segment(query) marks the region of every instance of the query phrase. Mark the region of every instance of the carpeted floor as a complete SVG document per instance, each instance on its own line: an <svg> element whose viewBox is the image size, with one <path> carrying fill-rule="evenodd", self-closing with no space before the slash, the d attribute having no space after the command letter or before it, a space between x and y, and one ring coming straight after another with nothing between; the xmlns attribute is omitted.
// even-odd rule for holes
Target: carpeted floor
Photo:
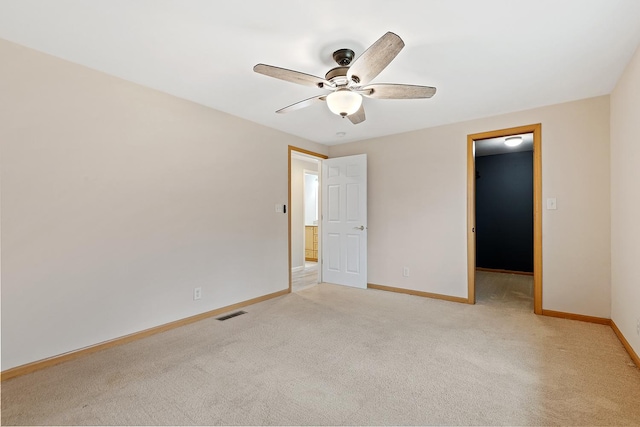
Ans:
<svg viewBox="0 0 640 427"><path fill-rule="evenodd" d="M504 308L517 309L527 312L533 312L533 276L517 274L510 274L476 271L476 304L487 305L492 305L496 308L502 309Z"/></svg>
<svg viewBox="0 0 640 427"><path fill-rule="evenodd" d="M610 327L535 315L522 304L510 302L495 291L479 292L479 302L474 306L386 292L323 284L245 308L246 314L223 322L209 319L2 383L2 424L9 425L239 425L640 425L640 371L635 367ZM478 282L495 280L485 275Z"/></svg>

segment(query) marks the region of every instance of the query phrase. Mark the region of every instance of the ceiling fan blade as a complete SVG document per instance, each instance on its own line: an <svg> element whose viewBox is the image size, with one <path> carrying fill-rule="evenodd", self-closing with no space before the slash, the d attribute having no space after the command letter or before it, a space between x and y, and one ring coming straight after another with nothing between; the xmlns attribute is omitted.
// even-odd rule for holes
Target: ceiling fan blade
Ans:
<svg viewBox="0 0 640 427"><path fill-rule="evenodd" d="M400 37L391 32L387 32L371 46L351 64L347 73L349 80L357 84L364 84L372 80L394 59L404 46L404 43Z"/></svg>
<svg viewBox="0 0 640 427"><path fill-rule="evenodd" d="M387 99L410 99L431 98L436 92L436 87L400 84L372 84L359 89L358 92L370 98Z"/></svg>
<svg viewBox="0 0 640 427"><path fill-rule="evenodd" d="M358 124L364 121L365 121L366 118L364 109L364 105L362 104L359 109L359 110L352 114L348 116L349 120L354 124Z"/></svg>
<svg viewBox="0 0 640 427"><path fill-rule="evenodd" d="M264 64L258 64L253 67L254 72L262 74L271 77L294 83L321 88L325 87L332 88L336 87L332 83L323 78L287 69Z"/></svg>
<svg viewBox="0 0 640 427"><path fill-rule="evenodd" d="M276 113L286 113L304 108L308 107L317 103L324 102L327 96L323 95L322 96L318 96L306 99L290 105L281 109L276 111Z"/></svg>

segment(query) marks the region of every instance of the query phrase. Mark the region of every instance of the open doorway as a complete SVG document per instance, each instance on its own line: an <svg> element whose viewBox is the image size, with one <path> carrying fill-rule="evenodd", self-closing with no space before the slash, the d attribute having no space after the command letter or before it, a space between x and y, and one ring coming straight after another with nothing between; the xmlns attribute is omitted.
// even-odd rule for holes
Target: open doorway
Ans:
<svg viewBox="0 0 640 427"><path fill-rule="evenodd" d="M468 136L468 213L469 303L483 302L511 304L542 315L541 246L541 180L540 125L531 125Z"/></svg>
<svg viewBox="0 0 640 427"><path fill-rule="evenodd" d="M320 182L321 162L326 156L289 146L289 264L290 272L289 289L294 292L307 288L321 282L321 272L318 267L321 242L319 230L320 224L319 218L320 200Z"/></svg>
<svg viewBox="0 0 640 427"><path fill-rule="evenodd" d="M475 163L476 185L475 191L476 235L476 302L483 304L497 304L529 311L533 311L533 133L475 140Z"/></svg>

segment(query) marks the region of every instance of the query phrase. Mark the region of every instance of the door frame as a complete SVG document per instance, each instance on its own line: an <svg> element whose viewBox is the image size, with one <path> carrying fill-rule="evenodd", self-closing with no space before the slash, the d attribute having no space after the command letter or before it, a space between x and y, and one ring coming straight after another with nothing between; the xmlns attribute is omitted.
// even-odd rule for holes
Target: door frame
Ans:
<svg viewBox="0 0 640 427"><path fill-rule="evenodd" d="M288 202L287 200L288 212L287 216L288 222L288 283L289 281L288 292L292 293L292 222L291 213L292 193L291 184L292 186L291 173L292 173L291 158L292 152L296 152L318 158L323 160L329 158L328 156L297 147L289 145L287 153L288 157ZM322 195L319 187L319 200L321 200ZM319 256L318 262L320 265L320 254Z"/></svg>
<svg viewBox="0 0 640 427"><path fill-rule="evenodd" d="M533 133L533 223L534 239L533 246L534 310L535 314L541 315L543 310L542 305L542 180L541 172L542 168L541 144L541 123L467 135L467 232L468 284L468 304L475 304L476 241L475 224L476 220L475 213L475 140L509 136L526 133Z"/></svg>

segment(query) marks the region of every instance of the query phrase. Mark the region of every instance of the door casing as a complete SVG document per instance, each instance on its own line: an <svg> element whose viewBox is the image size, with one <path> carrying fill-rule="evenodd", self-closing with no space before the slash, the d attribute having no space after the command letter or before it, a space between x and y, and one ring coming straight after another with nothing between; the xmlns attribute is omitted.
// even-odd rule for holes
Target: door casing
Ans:
<svg viewBox="0 0 640 427"><path fill-rule="evenodd" d="M542 168L541 145L541 123L523 126L467 135L467 247L468 269L468 304L475 304L475 276L476 266L475 201L475 141L489 138L502 137L527 133L533 133L533 183L534 189L533 193L534 203L534 251L533 273L534 281L534 313L541 315L543 310L542 305L542 181L541 172Z"/></svg>

